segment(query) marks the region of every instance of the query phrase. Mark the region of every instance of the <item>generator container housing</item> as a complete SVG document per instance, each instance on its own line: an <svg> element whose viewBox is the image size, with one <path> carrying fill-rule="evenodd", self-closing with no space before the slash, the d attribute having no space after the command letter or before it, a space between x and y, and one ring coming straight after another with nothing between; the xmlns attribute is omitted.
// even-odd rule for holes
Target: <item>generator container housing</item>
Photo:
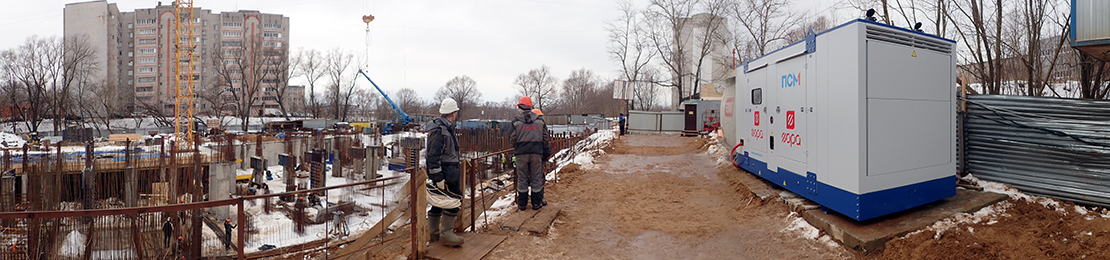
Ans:
<svg viewBox="0 0 1110 260"><path fill-rule="evenodd" d="M860 221L874 218L954 196L956 188L956 126L955 41L923 33L859 19L820 33L809 32L806 39L745 63L743 70L738 69L735 112L737 135L743 143L732 158L742 168L834 211Z"/></svg>

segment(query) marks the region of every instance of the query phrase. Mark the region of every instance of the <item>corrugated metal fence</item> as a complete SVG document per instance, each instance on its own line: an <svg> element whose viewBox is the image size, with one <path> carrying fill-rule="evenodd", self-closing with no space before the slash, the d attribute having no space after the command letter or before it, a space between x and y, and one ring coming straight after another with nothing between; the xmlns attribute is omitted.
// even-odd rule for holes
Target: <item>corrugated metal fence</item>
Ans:
<svg viewBox="0 0 1110 260"><path fill-rule="evenodd" d="M1053 197L1091 205L1110 206L1110 101L1048 98L1019 96L989 95L968 95L966 119L967 170L975 176L981 179L1009 184L1027 193Z"/></svg>

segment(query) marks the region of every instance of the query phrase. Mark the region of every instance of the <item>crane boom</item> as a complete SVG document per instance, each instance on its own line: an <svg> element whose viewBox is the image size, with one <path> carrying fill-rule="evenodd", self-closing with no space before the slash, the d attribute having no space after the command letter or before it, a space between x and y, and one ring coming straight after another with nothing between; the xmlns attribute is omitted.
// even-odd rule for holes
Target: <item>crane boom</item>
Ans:
<svg viewBox="0 0 1110 260"><path fill-rule="evenodd" d="M375 88L386 100L393 108L397 114L399 123L402 127L412 122L408 114L403 111L388 95L384 93L382 89L372 81L368 75L364 71L360 69L359 73L365 77Z"/></svg>

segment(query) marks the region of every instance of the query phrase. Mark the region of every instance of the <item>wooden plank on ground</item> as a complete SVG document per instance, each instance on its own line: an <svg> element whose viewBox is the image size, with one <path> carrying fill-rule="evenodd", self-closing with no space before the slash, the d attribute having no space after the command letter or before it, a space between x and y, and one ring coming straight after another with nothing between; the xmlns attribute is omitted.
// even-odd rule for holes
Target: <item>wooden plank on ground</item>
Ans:
<svg viewBox="0 0 1110 260"><path fill-rule="evenodd" d="M501 229L506 230L519 231L522 225L528 220L532 219L539 211L533 210L525 210L527 211L522 211L511 214L507 218L501 225Z"/></svg>
<svg viewBox="0 0 1110 260"><path fill-rule="evenodd" d="M521 226L521 230L528 231L532 233L541 234L545 232L550 226L561 210L561 207L550 206L542 208L538 212L534 217L527 221Z"/></svg>
<svg viewBox="0 0 1110 260"><path fill-rule="evenodd" d="M446 246L441 243L430 243L428 246L428 252L426 256L431 259L438 259L467 260L472 259L476 260L484 257L506 238L507 236L475 233L465 233L460 234L464 239L464 244L460 247L450 247Z"/></svg>
<svg viewBox="0 0 1110 260"><path fill-rule="evenodd" d="M455 228L456 232L462 232L472 225L470 222L470 199L464 199L463 204L460 208L460 213L456 221ZM475 208L476 220L496 202L503 195L500 193L496 193L492 194L486 194L484 206L482 206L482 197L478 197L476 201L478 202L481 207Z"/></svg>

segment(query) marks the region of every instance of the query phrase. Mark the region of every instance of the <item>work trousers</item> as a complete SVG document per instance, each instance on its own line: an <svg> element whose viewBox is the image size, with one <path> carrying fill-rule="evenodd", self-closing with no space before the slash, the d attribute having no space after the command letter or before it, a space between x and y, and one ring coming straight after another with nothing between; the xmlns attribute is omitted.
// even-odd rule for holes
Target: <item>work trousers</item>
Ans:
<svg viewBox="0 0 1110 260"><path fill-rule="evenodd" d="M516 157L517 189L519 193L528 193L530 188L533 193L542 192L545 184L544 162L542 154L518 154Z"/></svg>

